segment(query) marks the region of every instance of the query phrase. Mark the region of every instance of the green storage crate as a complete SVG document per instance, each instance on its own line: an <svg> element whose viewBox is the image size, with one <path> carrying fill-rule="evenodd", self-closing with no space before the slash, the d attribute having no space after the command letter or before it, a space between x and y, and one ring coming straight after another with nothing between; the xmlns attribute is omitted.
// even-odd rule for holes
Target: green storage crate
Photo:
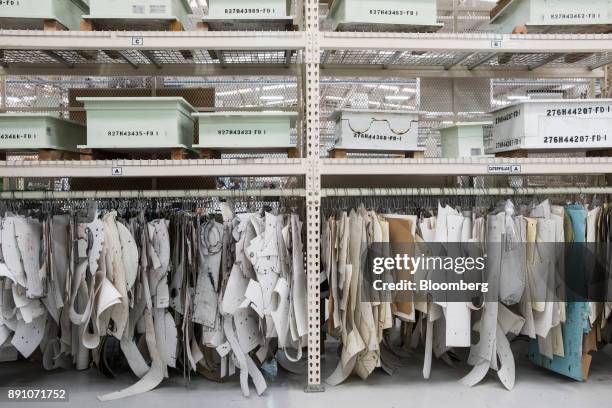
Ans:
<svg viewBox="0 0 612 408"><path fill-rule="evenodd" d="M437 22L437 0L334 0L330 7L329 13L327 18L333 31L370 31L433 32L438 30L444 25Z"/></svg>
<svg viewBox="0 0 612 408"><path fill-rule="evenodd" d="M0 29L42 29L44 24L44 20L55 20L70 30L79 30L81 15L88 12L88 6L81 0L2 0L0 3Z"/></svg>
<svg viewBox="0 0 612 408"><path fill-rule="evenodd" d="M297 146L291 140L291 131L295 126L297 114L292 112L217 112L213 113L196 113L192 116L199 118L199 144L193 147L204 149L247 152L252 151L278 151Z"/></svg>
<svg viewBox="0 0 612 408"><path fill-rule="evenodd" d="M170 21L177 20L181 22L184 27L188 25L188 15L192 13L191 8L187 0L90 0L90 14L82 17L88 20L93 20L138 21L145 23L152 20L161 20Z"/></svg>
<svg viewBox="0 0 612 408"><path fill-rule="evenodd" d="M439 129L441 135L442 147L442 157L447 158L478 157L492 157L484 154L484 146L485 128L492 126L491 122L469 122L467 123L459 123L449 126L443 127Z"/></svg>
<svg viewBox="0 0 612 408"><path fill-rule="evenodd" d="M208 23L210 29L214 30L235 29L251 29L270 30L284 28L293 22L293 18L291 15L291 0L208 0L208 15L203 18L204 22Z"/></svg>
<svg viewBox="0 0 612 408"><path fill-rule="evenodd" d="M86 141L86 130L85 126L79 123L44 114L0 114L0 150L9 151L21 151L45 149L51 149L69 151L78 151L77 146Z"/></svg>
<svg viewBox="0 0 612 408"><path fill-rule="evenodd" d="M568 33L595 32L610 32L612 28L612 0L594 0L578 2L574 0L510 0L500 4L492 13L491 22L499 33L512 33L516 26L527 26L528 32L533 33L545 32L550 33Z"/></svg>
<svg viewBox="0 0 612 408"><path fill-rule="evenodd" d="M191 115L196 110L181 97L130 97L126 98L116 97L85 97L76 99L84 104L87 114L87 145L79 148L118 150L151 150L177 148L189 148L193 144L195 127L195 122Z"/></svg>

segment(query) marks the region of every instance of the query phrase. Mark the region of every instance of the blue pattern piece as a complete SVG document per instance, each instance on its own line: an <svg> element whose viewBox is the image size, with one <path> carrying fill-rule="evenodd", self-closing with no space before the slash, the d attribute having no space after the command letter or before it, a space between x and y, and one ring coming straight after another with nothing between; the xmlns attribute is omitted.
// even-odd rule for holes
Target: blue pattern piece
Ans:
<svg viewBox="0 0 612 408"><path fill-rule="evenodd" d="M566 309L566 321L562 327L565 357L555 356L552 360L539 353L539 348L537 339L530 340L529 357L532 362L537 365L578 381L585 381L582 369L582 347L584 334L590 332L589 313L589 304L585 302L572 301L571 294L568 294ZM586 242L587 211L581 204L566 206L566 213L570 220L573 230L574 242ZM565 260L569 270L572 270L571 265L578 265L582 262L579 255L573 254Z"/></svg>

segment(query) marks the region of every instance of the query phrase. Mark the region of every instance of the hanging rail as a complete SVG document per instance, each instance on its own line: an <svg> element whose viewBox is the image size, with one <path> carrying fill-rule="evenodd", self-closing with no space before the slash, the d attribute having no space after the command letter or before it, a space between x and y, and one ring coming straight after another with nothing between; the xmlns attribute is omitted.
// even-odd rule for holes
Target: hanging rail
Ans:
<svg viewBox="0 0 612 408"><path fill-rule="evenodd" d="M276 196L283 197L305 197L306 194L304 189L246 189L244 190L147 190L138 191L134 190L128 191L13 191L0 193L0 200L38 200L71 199L114 199L137 198L207 198L264 197Z"/></svg>
<svg viewBox="0 0 612 408"><path fill-rule="evenodd" d="M371 196L481 196L508 196L531 195L553 195L576 194L574 195L612 194L612 187L570 187L544 188L529 187L525 188L327 188L322 190L322 197L348 197Z"/></svg>

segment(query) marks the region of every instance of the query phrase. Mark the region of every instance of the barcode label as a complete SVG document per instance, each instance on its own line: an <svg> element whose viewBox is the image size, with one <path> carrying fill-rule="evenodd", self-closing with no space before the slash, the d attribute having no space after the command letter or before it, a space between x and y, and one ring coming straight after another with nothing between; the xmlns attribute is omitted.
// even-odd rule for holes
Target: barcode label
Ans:
<svg viewBox="0 0 612 408"><path fill-rule="evenodd" d="M166 5L151 5L150 8L150 13L153 14L165 14L166 12Z"/></svg>

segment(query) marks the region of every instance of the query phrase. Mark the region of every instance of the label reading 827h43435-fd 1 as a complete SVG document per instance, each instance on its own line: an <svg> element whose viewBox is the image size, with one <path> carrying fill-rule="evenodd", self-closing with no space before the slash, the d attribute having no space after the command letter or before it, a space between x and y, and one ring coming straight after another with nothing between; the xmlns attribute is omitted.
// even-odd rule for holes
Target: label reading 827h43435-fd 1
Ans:
<svg viewBox="0 0 612 408"><path fill-rule="evenodd" d="M159 136L160 132L156 130L109 130L107 133L108 136L113 137L152 137Z"/></svg>

